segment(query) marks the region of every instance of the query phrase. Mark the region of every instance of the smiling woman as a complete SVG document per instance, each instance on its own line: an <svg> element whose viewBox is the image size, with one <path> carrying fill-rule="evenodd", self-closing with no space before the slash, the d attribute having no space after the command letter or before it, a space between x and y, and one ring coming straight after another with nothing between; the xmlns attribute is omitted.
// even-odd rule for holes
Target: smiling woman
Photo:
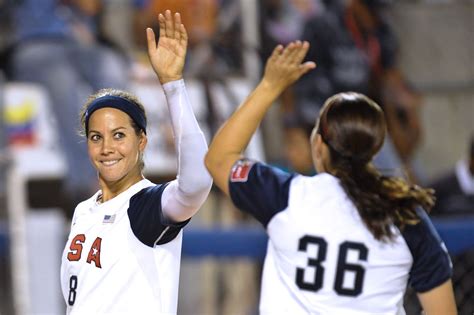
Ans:
<svg viewBox="0 0 474 315"><path fill-rule="evenodd" d="M87 142L89 155L93 164L98 171L101 186L108 186L117 185L127 187L141 179L141 163L138 163L146 144L146 137L143 132L136 134L130 122L128 115L121 111L113 108L103 108L98 110L92 115L90 121L91 127ZM111 199L112 196L103 196L104 199Z"/></svg>
<svg viewBox="0 0 474 315"><path fill-rule="evenodd" d="M100 190L76 207L68 240L64 250L61 269L61 283L68 314L148 314L152 313L176 314L182 237L182 229L201 206L210 191L212 181L204 166L204 157L207 147L204 136L195 118L185 87L182 75L187 46L187 34L178 12L173 16L169 10L159 15L160 37L157 44L153 30L147 28L148 50L150 61L164 90L176 141L178 156L178 174L175 180L155 185L143 176L143 154L147 144L147 120L144 108L136 97L127 92L113 89L103 89L90 96L81 113L83 133L86 138L89 157L97 172Z"/></svg>
<svg viewBox="0 0 474 315"><path fill-rule="evenodd" d="M100 186L113 187L119 191L142 179L142 171L144 167L143 154L147 143L146 130L147 119L144 107L135 96L125 91L110 89L104 89L90 96L81 113L81 120L83 127L83 134L87 137L88 151L91 161L98 172ZM102 191L101 200L110 200L113 195L108 196L108 191Z"/></svg>

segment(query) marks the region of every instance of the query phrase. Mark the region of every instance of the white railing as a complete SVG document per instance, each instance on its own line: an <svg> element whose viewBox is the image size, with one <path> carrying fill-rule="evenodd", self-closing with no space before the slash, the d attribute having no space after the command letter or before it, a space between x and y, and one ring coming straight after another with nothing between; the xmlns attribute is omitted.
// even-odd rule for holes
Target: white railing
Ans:
<svg viewBox="0 0 474 315"><path fill-rule="evenodd" d="M26 215L27 207L26 182L14 164L6 171L6 185L8 217L9 221L10 256L12 277L12 287L13 305L16 315L22 315L30 314L29 293L28 253L26 239Z"/></svg>

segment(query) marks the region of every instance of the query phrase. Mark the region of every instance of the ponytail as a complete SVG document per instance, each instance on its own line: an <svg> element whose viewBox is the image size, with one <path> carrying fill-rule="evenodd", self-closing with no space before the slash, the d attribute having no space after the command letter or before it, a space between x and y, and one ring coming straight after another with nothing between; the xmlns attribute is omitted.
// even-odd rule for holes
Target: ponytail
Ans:
<svg viewBox="0 0 474 315"><path fill-rule="evenodd" d="M343 161L341 160L333 172L336 177L338 177L343 188L357 208L358 212L366 226L377 240L386 241L392 240L394 236L394 230L391 228L393 224L402 230L405 225L415 224L419 222L419 218L416 212L416 208L420 206L429 212L434 204L434 196L432 190L422 188L416 185L411 185L401 178L384 176L379 173L373 165L369 163L362 165L349 161Z"/></svg>
<svg viewBox="0 0 474 315"><path fill-rule="evenodd" d="M316 128L322 139L329 149L329 160L325 168L334 176L338 177L343 188L356 207L362 219L369 230L377 240L387 241L393 240L394 234L392 227L394 225L401 229L408 224L415 224L420 220L415 209L420 206L429 211L434 204L434 192L430 189L425 189L415 185L411 185L401 178L384 176L374 168L371 162L372 158L380 149L385 139L386 125L383 112L377 104L366 96L358 93L349 92L336 94L327 100L321 111L318 123Z"/></svg>

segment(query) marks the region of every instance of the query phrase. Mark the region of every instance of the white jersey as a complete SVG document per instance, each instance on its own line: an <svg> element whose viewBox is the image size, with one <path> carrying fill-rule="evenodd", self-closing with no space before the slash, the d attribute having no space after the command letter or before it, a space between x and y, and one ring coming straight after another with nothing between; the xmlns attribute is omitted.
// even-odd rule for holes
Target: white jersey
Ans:
<svg viewBox="0 0 474 315"><path fill-rule="evenodd" d="M166 184L156 185L145 179L134 185L114 198L101 204L96 203L98 193L78 205L75 211L68 240L62 257L61 276L62 292L67 305L67 314L176 314L182 237L181 229L189 220L179 223L169 222L163 215L161 209L161 197Z"/></svg>
<svg viewBox="0 0 474 315"><path fill-rule="evenodd" d="M375 239L363 222L357 210L341 186L337 178L329 174L322 174L310 177L289 174L261 163L241 159L233 167L229 184L230 196L237 207L251 214L264 225L269 236L268 246L264 266L261 291L260 314L292 314L397 315L404 314L403 297L408 283L418 292L427 291L447 281L451 275L450 259L442 243L423 210L418 212L422 222L416 225L408 226L401 232L393 226L396 236L393 242L382 242Z"/></svg>

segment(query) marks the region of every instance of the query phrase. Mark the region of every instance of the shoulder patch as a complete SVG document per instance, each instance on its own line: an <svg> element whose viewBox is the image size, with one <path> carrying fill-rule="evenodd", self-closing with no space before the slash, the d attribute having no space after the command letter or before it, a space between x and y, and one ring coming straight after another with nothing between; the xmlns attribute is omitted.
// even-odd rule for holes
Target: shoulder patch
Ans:
<svg viewBox="0 0 474 315"><path fill-rule="evenodd" d="M231 172L230 181L233 182L245 182L248 180L248 176L252 167L255 163L255 161L247 160L240 160L236 162L236 163L233 167Z"/></svg>

